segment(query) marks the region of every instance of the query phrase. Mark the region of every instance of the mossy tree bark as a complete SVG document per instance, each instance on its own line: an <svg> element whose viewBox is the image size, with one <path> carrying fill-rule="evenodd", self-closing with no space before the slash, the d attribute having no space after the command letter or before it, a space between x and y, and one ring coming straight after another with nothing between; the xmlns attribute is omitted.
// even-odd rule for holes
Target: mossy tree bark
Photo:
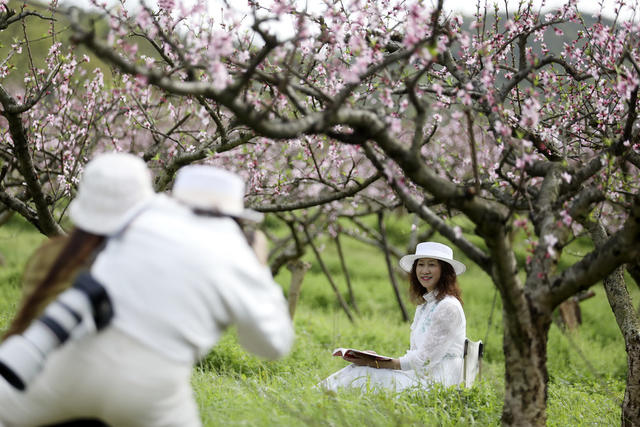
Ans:
<svg viewBox="0 0 640 427"><path fill-rule="evenodd" d="M621 425L626 426L640 426L640 320L633 306L624 278L624 266L620 266L603 280L603 283L607 297L625 342L625 346L627 354L627 373L625 394L622 406ZM608 237L604 227L598 222L593 222L588 225L593 240L597 246L602 245Z"/></svg>

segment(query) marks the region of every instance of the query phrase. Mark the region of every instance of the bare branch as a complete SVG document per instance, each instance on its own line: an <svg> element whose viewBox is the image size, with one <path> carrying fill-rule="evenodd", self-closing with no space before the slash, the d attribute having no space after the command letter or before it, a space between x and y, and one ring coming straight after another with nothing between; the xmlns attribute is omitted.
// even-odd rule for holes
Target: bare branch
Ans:
<svg viewBox="0 0 640 427"><path fill-rule="evenodd" d="M41 233L46 234L39 224L37 212L32 209L25 203L5 191L0 191L0 202L10 209L18 213L37 228Z"/></svg>
<svg viewBox="0 0 640 427"><path fill-rule="evenodd" d="M380 173L376 173L362 182L344 190L320 196L314 199L300 201L288 204L280 204L254 207L255 210L262 212L277 212L292 211L326 204L336 200L338 200L353 196L370 185L381 177Z"/></svg>
<svg viewBox="0 0 640 427"><path fill-rule="evenodd" d="M29 16L34 16L44 20L52 21L56 22L56 19L52 17L47 17L42 15L38 12L32 11L23 11L16 15L14 11L7 9L8 13L4 14L0 14L0 31L6 29L10 25L19 21L20 21Z"/></svg>
<svg viewBox="0 0 640 427"><path fill-rule="evenodd" d="M548 295L547 300L551 307L555 307L567 298L582 290L586 289L611 274L618 265L636 261L640 256L640 197L636 195L629 217L620 231L614 234L601 245L588 254L580 261L565 270L561 274L551 278L552 292Z"/></svg>

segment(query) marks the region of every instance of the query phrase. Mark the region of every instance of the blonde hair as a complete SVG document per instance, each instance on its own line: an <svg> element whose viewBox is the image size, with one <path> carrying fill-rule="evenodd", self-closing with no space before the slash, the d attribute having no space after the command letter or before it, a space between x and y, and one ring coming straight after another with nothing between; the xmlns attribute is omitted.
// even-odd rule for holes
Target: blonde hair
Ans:
<svg viewBox="0 0 640 427"><path fill-rule="evenodd" d="M2 338L5 339L11 335L22 333L29 326L31 322L39 316L47 305L59 294L70 286L73 279L80 269L88 266L96 251L104 242L105 236L93 234L75 227L66 239L66 242L46 273L43 279L36 284L32 291L26 295L17 313ZM43 256L36 251L35 256Z"/></svg>

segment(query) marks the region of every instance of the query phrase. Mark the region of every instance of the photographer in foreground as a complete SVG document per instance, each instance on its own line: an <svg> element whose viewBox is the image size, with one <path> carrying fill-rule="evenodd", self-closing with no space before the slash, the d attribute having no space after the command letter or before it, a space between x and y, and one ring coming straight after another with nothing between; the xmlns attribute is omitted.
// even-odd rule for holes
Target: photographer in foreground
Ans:
<svg viewBox="0 0 640 427"><path fill-rule="evenodd" d="M201 424L190 384L192 365L208 352L229 325L237 325L239 341L244 347L262 357L277 358L289 352L293 338L293 330L281 289L273 280L268 268L260 263L234 218L247 219L256 216L243 208L244 184L238 176L222 170L203 166L188 166L179 171L173 190L173 198L159 194L131 221L123 232L108 239L90 269L91 277L105 288L113 307L113 320L101 331L69 342L50 355L41 374L22 393L0 380L0 420L10 425L37 425L81 418L96 418L111 425L168 426L197 426Z"/></svg>

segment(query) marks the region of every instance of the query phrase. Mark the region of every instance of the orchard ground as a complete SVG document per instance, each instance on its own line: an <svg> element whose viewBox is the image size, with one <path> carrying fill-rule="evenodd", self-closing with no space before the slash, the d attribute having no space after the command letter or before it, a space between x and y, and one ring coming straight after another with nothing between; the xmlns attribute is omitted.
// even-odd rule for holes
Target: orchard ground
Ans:
<svg viewBox="0 0 640 427"><path fill-rule="evenodd" d="M345 237L343 243L360 315L355 324L351 324L340 308L326 279L310 251L306 258L312 265L305 278L295 318L296 340L292 353L280 361L263 361L245 352L238 344L233 330L229 331L207 358L194 368L193 383L204 424L208 426L227 425L350 425L365 424L369 426L406 425L496 425L500 423L504 382L501 306L490 280L483 272L462 257L470 269L460 278L467 319L467 333L470 338L484 340L486 345L482 379L472 389L438 388L427 392L364 394L348 391L335 394L322 392L314 387L317 382L347 364L343 360L331 357L331 349L341 346L374 349L380 353L401 356L409 345L409 324L403 322L389 282L382 252ZM624 343L601 286L593 287L597 296L581 303L583 324L578 332L567 335L554 324L550 333L548 359L550 380L549 384L548 425L618 425L620 418L620 406L624 393L626 366ZM0 252L7 262L0 269L0 329L5 329L15 311L20 292L20 279L22 268L29 255L45 237L15 216L8 224L0 227ZM346 287L332 241L325 241L322 256L346 297ZM389 225L391 241L400 247L409 239L409 217L401 217ZM289 283L289 272L283 268L276 278L286 293ZM411 316L414 310L406 297L405 280L398 276ZM629 280L631 294L637 299L639 293L633 281ZM573 253L579 257L581 247L575 247Z"/></svg>

